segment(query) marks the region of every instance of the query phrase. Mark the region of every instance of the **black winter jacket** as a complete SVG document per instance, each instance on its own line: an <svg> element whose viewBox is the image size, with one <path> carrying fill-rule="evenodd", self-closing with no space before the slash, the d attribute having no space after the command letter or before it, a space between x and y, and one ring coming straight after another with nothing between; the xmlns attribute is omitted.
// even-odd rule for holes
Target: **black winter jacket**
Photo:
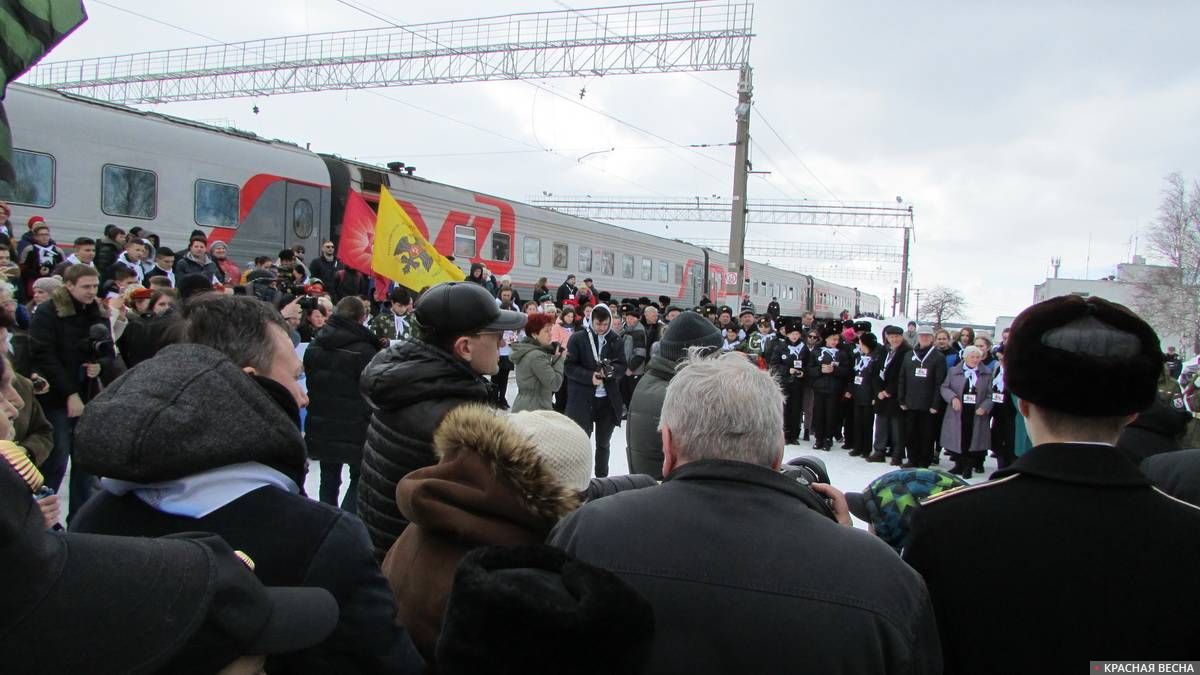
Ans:
<svg viewBox="0 0 1200 675"><path fill-rule="evenodd" d="M441 350L415 339L396 344L377 354L362 373L359 387L373 410L363 451L358 497L358 511L371 536L377 558L380 562L409 522L400 513L396 501L396 486L408 472L437 463L433 447L433 435L444 416L456 406L471 402L487 402L494 399L491 385L462 362Z"/></svg>
<svg viewBox="0 0 1200 675"><path fill-rule="evenodd" d="M930 347L923 363L915 350L909 353L902 363L899 385L899 401L907 410L926 411L942 409L946 404L940 393L940 389L948 373L945 357L936 348ZM924 369L925 377L918 377L918 369Z"/></svg>
<svg viewBox="0 0 1200 675"><path fill-rule="evenodd" d="M336 272L344 268L344 265L335 257L333 261L328 261L322 256L318 256L311 264L309 269L311 277L321 280L326 288L331 289L336 279Z"/></svg>
<svg viewBox="0 0 1200 675"><path fill-rule="evenodd" d="M853 357L849 351L840 346L836 350L836 358L827 361L826 354L821 347L809 350L805 366L806 378L814 393L839 396L845 392L853 369ZM834 365L833 373L822 373L822 365Z"/></svg>
<svg viewBox="0 0 1200 675"><path fill-rule="evenodd" d="M95 256L93 260L94 267L100 272L101 282L107 281L110 277L107 272L116 261L122 250L121 246L111 239L107 237L101 237L96 244Z"/></svg>
<svg viewBox="0 0 1200 675"><path fill-rule="evenodd" d="M802 341L798 344L802 347L798 356L793 356L790 347L794 346L787 340L787 338L773 340L772 356L768 362L771 371L777 377L784 389L794 391L802 387L807 383L805 377L805 366L809 353L807 345ZM793 375L790 372L793 368L797 370L797 374Z"/></svg>
<svg viewBox="0 0 1200 675"><path fill-rule="evenodd" d="M897 415L901 413L900 402L900 386L901 372L906 361L911 357L912 349L906 342L902 342L895 350L880 350L880 370L881 376L877 373L878 382L876 386L876 413L882 415ZM878 393L887 392L888 398L878 399Z"/></svg>
<svg viewBox="0 0 1200 675"><path fill-rule="evenodd" d="M93 496L71 522L73 532L154 537L197 530L216 533L255 562L255 575L267 586L313 586L327 589L339 603L339 621L331 636L312 649L268 659L267 673L373 673L418 672L422 664L403 628L393 623L397 607L373 556L365 530L357 518L334 507L269 484L250 491L199 518L159 511L130 491L120 496L105 489ZM76 428L74 457L90 474L143 484L176 480L202 472L247 462L259 462L303 485L305 445L299 431L296 404L283 386L264 378L251 378L219 351L197 344L167 346L160 354L127 373L88 404Z"/></svg>
<svg viewBox="0 0 1200 675"><path fill-rule="evenodd" d="M163 347L171 329L181 318L172 310L160 316L150 312L139 314L129 313L127 326L117 343L126 366L130 368L152 357Z"/></svg>
<svg viewBox="0 0 1200 675"><path fill-rule="evenodd" d="M574 332L569 339L564 371L568 384L568 398L566 415L588 430L593 419L593 400L596 390L591 377L599 368L589 342L595 336L589 329ZM622 337L610 329L606 334L604 346L599 358L609 360L614 376L603 381L608 401L614 412L614 416L618 421L622 419L624 406L619 390L620 379L625 376L626 364Z"/></svg>
<svg viewBox="0 0 1200 675"><path fill-rule="evenodd" d="M366 327L334 315L317 334L305 351L304 367L309 395L305 435L309 458L319 461L360 464L371 410L359 389L359 379L364 369L378 351L378 342Z"/></svg>
<svg viewBox="0 0 1200 675"><path fill-rule="evenodd" d="M856 367L864 358L870 358L870 362L864 367L851 373L850 391L855 405L867 406L875 402L880 383L879 374L882 365L884 353L882 349L876 349L869 357L859 354L856 359ZM860 377L861 381L856 382Z"/></svg>
<svg viewBox="0 0 1200 675"><path fill-rule="evenodd" d="M612 571L639 590L653 605L656 628L646 675L686 673L693 675L740 673L902 673L912 675L940 672L940 650L931 602L921 579L882 541L868 533L841 526L820 512L811 489L766 467L724 460L701 460L676 468L662 485L626 491L589 502L559 523L547 541L582 561ZM794 652L779 647L804 635L803 668L798 668Z"/></svg>
<svg viewBox="0 0 1200 675"><path fill-rule="evenodd" d="M82 364L93 360L89 333L92 325L101 325L108 331L108 321L97 300L86 306L75 301L66 287L62 286L52 293L50 300L42 303L34 313L29 331L32 348L32 370L43 376L50 384L50 391L39 398L44 409L49 410L66 408L66 399L72 394L79 394L86 403L88 390Z"/></svg>
<svg viewBox="0 0 1200 675"><path fill-rule="evenodd" d="M335 303L348 296L355 296L366 297L369 292L368 277L354 268L344 268L337 271L334 275L334 280L326 283L326 288L331 290L331 298Z"/></svg>

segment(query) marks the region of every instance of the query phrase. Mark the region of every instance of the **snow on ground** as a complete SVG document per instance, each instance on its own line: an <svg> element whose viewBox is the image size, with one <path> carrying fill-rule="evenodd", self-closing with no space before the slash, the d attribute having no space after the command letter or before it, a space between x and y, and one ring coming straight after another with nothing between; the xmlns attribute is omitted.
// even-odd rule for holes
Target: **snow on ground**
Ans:
<svg viewBox="0 0 1200 675"><path fill-rule="evenodd" d="M897 468L887 463L868 463L860 457L850 457L847 450L840 449L841 444L835 442L833 451L812 450L811 442L803 442L798 445L789 445L785 447L784 462L799 456L815 456L825 463L832 484L844 492L859 492L878 477ZM615 430L610 445L609 475L623 475L629 473L626 452L625 429L623 425ZM318 494L319 480L319 467L310 461L310 469L305 484L306 492L315 499ZM986 480L986 476L997 469L994 458L987 457L984 475L976 473L969 482L976 483ZM514 401L517 393L514 379L510 379L508 401ZM943 453L939 467L944 470L951 468L952 462ZM343 469L343 495L349 479L348 469Z"/></svg>
<svg viewBox="0 0 1200 675"><path fill-rule="evenodd" d="M812 450L811 443L802 442L798 445L788 445L785 449L784 462L799 456L815 456L825 463L832 484L844 492L860 491L878 477L897 468L887 463L868 463L862 458L849 456L848 451L840 449L840 443L835 442L833 451ZM626 453L625 430L623 425L615 430L610 445L609 475L623 475L629 473ZM320 473L318 463L310 461L305 483L305 493L315 500L319 493ZM983 475L977 474L969 482L974 483L982 482L992 472L996 470L995 459L989 457L985 463L986 470ZM64 513L69 499L69 473L68 478L64 480L61 491ZM343 467L341 497L345 495L349 482L348 467ZM515 379L511 379L508 393L510 402L515 400L516 394ZM947 469L952 465L944 454L939 468Z"/></svg>

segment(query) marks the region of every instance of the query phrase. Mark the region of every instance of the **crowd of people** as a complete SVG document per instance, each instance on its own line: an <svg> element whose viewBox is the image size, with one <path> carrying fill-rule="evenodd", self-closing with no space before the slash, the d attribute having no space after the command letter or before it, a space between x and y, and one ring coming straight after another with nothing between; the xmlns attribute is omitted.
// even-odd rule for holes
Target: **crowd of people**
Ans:
<svg viewBox="0 0 1200 675"><path fill-rule="evenodd" d="M0 635L12 672L394 673L1064 672L1096 659L1194 660L1198 643L1187 613L1199 588L1200 450L1185 450L1200 368L1164 359L1155 332L1131 311L1098 298L1060 297L1026 309L995 345L986 335L859 321L780 316L778 307L677 306L668 298L619 298L571 276L555 292L543 278L529 296L477 262L464 282L385 290L338 261L331 241L310 265L292 248L241 269L199 232L175 255L150 234L110 227L56 262L47 224L30 222L30 242L18 252L2 210L17 282L0 287L0 472L0 554L16 582L5 596ZM784 462L785 446L803 439L825 452L839 440L852 456L897 465L857 493L834 489L819 456ZM624 426L630 475L609 476L611 435ZM966 484L990 450L1001 468L986 483ZM305 474L320 471L319 495L305 495ZM47 649L48 635L69 636L70 647ZM69 505L57 500L69 468ZM949 472L936 468L942 451L954 459ZM987 583L1003 592L971 595Z"/></svg>

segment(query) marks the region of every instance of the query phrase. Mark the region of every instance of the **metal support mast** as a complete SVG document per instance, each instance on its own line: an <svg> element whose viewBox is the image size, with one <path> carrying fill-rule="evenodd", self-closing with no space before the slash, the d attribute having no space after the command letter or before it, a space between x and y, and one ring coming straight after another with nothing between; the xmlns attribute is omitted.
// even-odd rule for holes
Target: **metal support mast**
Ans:
<svg viewBox="0 0 1200 675"><path fill-rule="evenodd" d="M725 295L735 295L740 306L744 285L744 248L747 207L748 153L750 139L749 128L753 87L752 78L752 71L749 65L743 65L740 74L738 89L739 99L736 109L737 126L734 168L734 181L731 214L731 225L728 258L729 269L725 281Z"/></svg>

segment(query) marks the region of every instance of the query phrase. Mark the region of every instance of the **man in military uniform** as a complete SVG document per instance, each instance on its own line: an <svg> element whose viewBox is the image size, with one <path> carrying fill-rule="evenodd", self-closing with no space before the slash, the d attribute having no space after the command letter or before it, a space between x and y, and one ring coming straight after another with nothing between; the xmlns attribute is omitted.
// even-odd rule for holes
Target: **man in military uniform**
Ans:
<svg viewBox="0 0 1200 675"><path fill-rule="evenodd" d="M370 323L370 329L376 338L392 341L397 340L405 340L411 337L410 314L413 304L413 300L407 289L397 285L390 294L391 308L384 308Z"/></svg>
<svg viewBox="0 0 1200 675"><path fill-rule="evenodd" d="M1154 401L1163 363L1155 330L1127 309L1097 297L1062 296L1034 305L1017 316L1005 348L1006 384L1024 418L1034 447L986 483L930 498L916 512L904 558L925 578L939 623L945 673L1085 672L1093 659L1180 661L1197 659L1197 633L1193 617L1200 592L1200 509L1162 493L1114 446L1123 428ZM972 591L986 585L997 589L983 598Z"/></svg>

